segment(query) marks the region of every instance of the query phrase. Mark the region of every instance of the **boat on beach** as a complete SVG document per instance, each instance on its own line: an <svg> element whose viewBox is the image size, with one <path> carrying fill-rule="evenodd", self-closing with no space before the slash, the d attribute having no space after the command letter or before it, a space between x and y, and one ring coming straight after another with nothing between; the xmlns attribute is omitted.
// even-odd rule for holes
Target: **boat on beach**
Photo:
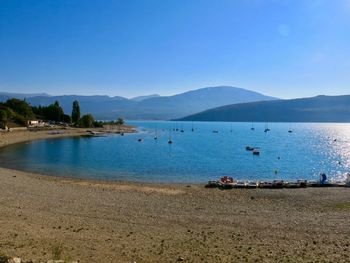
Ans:
<svg viewBox="0 0 350 263"><path fill-rule="evenodd" d="M223 176L220 180L218 184L219 187L223 189L231 189L235 186L237 182L231 177L227 176Z"/></svg>
<svg viewBox="0 0 350 263"><path fill-rule="evenodd" d="M206 183L205 188L217 188L219 185L219 181L217 180L209 180L207 184Z"/></svg>

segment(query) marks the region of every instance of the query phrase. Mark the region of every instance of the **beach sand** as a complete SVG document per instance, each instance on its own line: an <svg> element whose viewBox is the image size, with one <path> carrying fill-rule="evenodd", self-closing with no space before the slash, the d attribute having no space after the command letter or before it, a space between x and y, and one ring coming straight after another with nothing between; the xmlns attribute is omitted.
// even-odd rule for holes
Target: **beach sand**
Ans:
<svg viewBox="0 0 350 263"><path fill-rule="evenodd" d="M9 255L38 261L52 259L53 255L59 253L63 259L79 260L81 262L211 262L350 262L350 188L262 189L236 189L230 190L206 189L201 185L165 185L79 180L40 175L0 168L0 251ZM79 135L82 131L74 130L64 135L26 134L20 139L23 134L0 135L0 143L6 144L35 139L57 136Z"/></svg>

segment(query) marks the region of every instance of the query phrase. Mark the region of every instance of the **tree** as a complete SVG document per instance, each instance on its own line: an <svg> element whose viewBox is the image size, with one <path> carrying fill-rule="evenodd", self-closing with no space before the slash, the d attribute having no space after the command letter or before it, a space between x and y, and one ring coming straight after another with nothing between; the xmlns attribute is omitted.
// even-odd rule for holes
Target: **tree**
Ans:
<svg viewBox="0 0 350 263"><path fill-rule="evenodd" d="M55 121L63 121L64 112L58 101L54 102L56 103L50 105L47 107L42 107L44 117L48 120Z"/></svg>
<svg viewBox="0 0 350 263"><path fill-rule="evenodd" d="M90 128L93 127L94 119L92 115L91 114L87 114L83 116L82 117L79 121L79 125L82 127L86 128Z"/></svg>
<svg viewBox="0 0 350 263"><path fill-rule="evenodd" d="M0 108L0 128L5 128L7 126L8 116L6 111L5 110L1 110Z"/></svg>
<svg viewBox="0 0 350 263"><path fill-rule="evenodd" d="M116 122L116 125L123 125L125 122L123 118L118 118Z"/></svg>
<svg viewBox="0 0 350 263"><path fill-rule="evenodd" d="M64 114L63 117L63 122L66 123L70 124L72 121L71 120L71 116L66 114Z"/></svg>
<svg viewBox="0 0 350 263"><path fill-rule="evenodd" d="M80 118L80 108L79 103L76 99L73 103L72 110L71 118L73 123L78 123L78 122Z"/></svg>
<svg viewBox="0 0 350 263"><path fill-rule="evenodd" d="M27 119L33 118L34 116L34 114L31 107L26 101L13 98L14 99L9 99L4 105L11 109L16 113L17 113Z"/></svg>

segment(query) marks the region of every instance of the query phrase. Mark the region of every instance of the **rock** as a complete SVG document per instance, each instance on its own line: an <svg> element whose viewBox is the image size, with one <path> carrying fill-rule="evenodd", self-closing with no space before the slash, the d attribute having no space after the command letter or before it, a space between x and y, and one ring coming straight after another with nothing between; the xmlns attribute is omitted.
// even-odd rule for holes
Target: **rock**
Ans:
<svg viewBox="0 0 350 263"><path fill-rule="evenodd" d="M20 258L16 257L15 257L11 259L7 262L12 263L22 263L22 260Z"/></svg>

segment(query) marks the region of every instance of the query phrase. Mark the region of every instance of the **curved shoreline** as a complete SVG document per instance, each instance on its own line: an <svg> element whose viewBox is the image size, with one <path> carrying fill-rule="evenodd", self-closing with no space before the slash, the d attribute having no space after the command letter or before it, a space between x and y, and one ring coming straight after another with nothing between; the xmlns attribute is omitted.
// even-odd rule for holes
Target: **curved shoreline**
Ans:
<svg viewBox="0 0 350 263"><path fill-rule="evenodd" d="M34 141L40 140L53 139L57 139L73 137L89 136L91 134L85 130L88 129L78 128L72 128L70 129L64 129L58 130L62 133L52 134L48 133L51 131L57 131L57 129L52 130L38 131L34 132L30 131L0 132L0 149L13 145L18 144ZM84 182L97 185L104 184L126 185L142 187L142 186L163 187L167 187L176 186L181 187L189 185L189 183L166 183L146 182L142 182L122 180L110 180L87 178L77 177L66 175L67 176L55 175L55 173L50 174L40 173L0 166L0 168L5 169L8 171L14 171L19 172L28 176L45 179L51 179L55 181L70 181L73 183L80 183ZM129 127L122 132L128 133L132 133L135 131ZM93 129L93 131L104 133L102 129ZM190 183L190 185L202 185L199 183Z"/></svg>
<svg viewBox="0 0 350 263"><path fill-rule="evenodd" d="M163 183L139 182L120 180L110 180L74 177L69 175L63 176L53 174L46 174L22 170L0 166L0 170L19 174L42 180L42 179L50 181L78 184L90 185L108 187L112 186L117 189L130 189L144 191L156 191L156 189L164 187L168 188L175 187L187 187L188 184L184 183ZM57 139L73 137L89 136L91 133L87 132L87 129L79 128L73 128L69 129L64 129L56 130L58 129L31 132L33 131L20 131L6 132L0 131L0 149L17 144L40 140L53 139ZM133 133L134 131L132 127L128 127L122 132L129 133ZM92 131L104 133L104 129L92 129L94 130ZM60 133L55 133L51 134L50 131L60 131ZM195 184L191 183L191 185L201 185L199 184Z"/></svg>
<svg viewBox="0 0 350 263"><path fill-rule="evenodd" d="M53 251L61 249L61 259L76 260L83 263L148 262L176 262L180 260L187 262L279 262L283 259L287 259L291 262L313 262L318 261L347 262L349 258L350 245L350 190L345 188L308 188L296 190L288 189L237 189L237 191L224 191L217 189L207 189L202 186L168 185L122 182L107 182L96 180L56 177L0 168L0 251L12 257L17 256L26 260L32 259L36 262L43 262L53 258ZM71 133L59 135L38 134L30 138L42 139L81 135L76 130ZM21 138L14 136L12 142L9 138L6 144L28 141L28 137ZM5 138L0 133L0 141Z"/></svg>

